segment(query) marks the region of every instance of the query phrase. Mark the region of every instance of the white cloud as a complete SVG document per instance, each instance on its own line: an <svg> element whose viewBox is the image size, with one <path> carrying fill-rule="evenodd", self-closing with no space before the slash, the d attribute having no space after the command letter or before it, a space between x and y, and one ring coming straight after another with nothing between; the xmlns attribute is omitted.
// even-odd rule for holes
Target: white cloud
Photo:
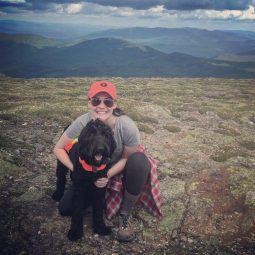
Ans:
<svg viewBox="0 0 255 255"><path fill-rule="evenodd" d="M134 13L131 8L122 8L119 10L118 11L119 16L128 17L130 17L134 15Z"/></svg>
<svg viewBox="0 0 255 255"><path fill-rule="evenodd" d="M250 5L248 10L244 11L240 17L240 19L251 20L255 20L255 10L254 6L252 6Z"/></svg>
<svg viewBox="0 0 255 255"><path fill-rule="evenodd" d="M10 17L13 16L17 18L26 17L23 19L28 20L30 16L32 20L39 19L42 21L77 23L81 23L92 24L102 26L115 26L113 27L123 26L127 27L132 26L144 26L153 27L157 26L170 27L178 27L191 26L203 28L215 29L224 27L226 29L232 26L239 26L239 28L254 31L255 9L254 11L255 0L252 0L254 5L250 5L247 10L206 10L202 9L192 10L169 10L163 5L158 5L148 9L135 9L128 7L105 6L89 2L84 2L80 0L76 2L70 3L63 1L58 1L58 3L52 3L47 5L47 10L43 9L39 9L35 12L26 10L20 8L19 13L15 12L16 16L12 13L9 12ZM9 2L21 3L26 1L24 0L9 0ZM0 18L4 16L4 13L0 11Z"/></svg>
<svg viewBox="0 0 255 255"><path fill-rule="evenodd" d="M255 20L255 12L254 7L250 5L248 9L243 11L237 10L231 10L217 11L213 10L209 11L204 11L205 18L206 17L208 17L214 19L226 19L245 20ZM201 13L202 15L204 14L202 13Z"/></svg>
<svg viewBox="0 0 255 255"><path fill-rule="evenodd" d="M105 6L97 4L90 2L86 2L78 0L76 3L61 3L63 4L57 3L48 5L48 13L73 15L79 14L84 15L88 18L95 15L108 16L109 19L116 17L121 18L121 17L126 18L147 19L147 20L152 18L160 20L169 21L180 18L186 20L204 20L208 19L215 20L230 20L230 19L238 21L243 20L252 21L250 20L255 20L255 13L254 6L250 5L247 10L225 10L221 11L217 10L207 10L201 9L185 11L186 10L172 10L166 9L165 5L158 5L153 7L146 10L145 9L141 10L128 7ZM25 3L25 0L5 0L11 3ZM255 4L255 0L251 2Z"/></svg>
<svg viewBox="0 0 255 255"><path fill-rule="evenodd" d="M236 10L230 10L232 11L228 10L220 11L211 10L209 11L204 11L204 13L201 13L201 17L203 16L215 19L225 19L236 18L240 17L240 16L242 13L242 11Z"/></svg>
<svg viewBox="0 0 255 255"><path fill-rule="evenodd" d="M107 9L109 16L128 17L132 16L138 19L152 19L150 18L161 20L165 22L168 20L170 23L174 19L187 20L194 21L199 20L203 20L207 21L212 20L219 20L219 21L223 20L242 21L240 20L247 21L251 21L255 20L255 11L254 7L250 5L248 9L243 11L239 10L225 10L221 11L211 10L202 10L202 9L190 11L167 10L163 5L159 5L154 7L147 10L137 10L130 8L123 8L111 7L115 10L111 10L109 6ZM98 10L99 12L99 8L95 8Z"/></svg>
<svg viewBox="0 0 255 255"><path fill-rule="evenodd" d="M27 1L23 0L3 0L5 1L0 1L1 2L15 3L24 3Z"/></svg>
<svg viewBox="0 0 255 255"><path fill-rule="evenodd" d="M149 9L148 8L148 12L159 14L162 14L165 10L164 5L159 5L154 7L153 7Z"/></svg>
<svg viewBox="0 0 255 255"><path fill-rule="evenodd" d="M76 14L81 12L82 8L82 4L69 4L65 9L65 11L69 14Z"/></svg>
<svg viewBox="0 0 255 255"><path fill-rule="evenodd" d="M176 11L170 11L165 8L164 5L159 5L154 7L153 7L147 10L134 10L134 12L137 18L141 18L148 19L153 18L154 20L157 19L161 19L176 18Z"/></svg>

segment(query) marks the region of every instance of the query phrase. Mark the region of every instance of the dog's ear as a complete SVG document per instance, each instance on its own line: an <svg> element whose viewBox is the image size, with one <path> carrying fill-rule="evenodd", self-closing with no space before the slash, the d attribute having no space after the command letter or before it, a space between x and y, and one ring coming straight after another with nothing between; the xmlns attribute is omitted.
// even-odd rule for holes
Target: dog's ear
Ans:
<svg viewBox="0 0 255 255"><path fill-rule="evenodd" d="M107 131L107 135L110 147L111 154L113 153L116 148L117 147L116 142L114 138L114 134L112 130L109 128Z"/></svg>
<svg viewBox="0 0 255 255"><path fill-rule="evenodd" d="M117 146L116 143L116 141L115 141L113 133L112 134L110 141L111 139L111 149L112 153L113 153Z"/></svg>
<svg viewBox="0 0 255 255"><path fill-rule="evenodd" d="M101 121L100 127L104 133L107 137L109 141L111 153L112 154L116 148L117 147L116 142L114 138L114 134L111 128L107 125Z"/></svg>
<svg viewBox="0 0 255 255"><path fill-rule="evenodd" d="M78 138L78 142L79 144L85 139L90 136L91 133L93 132L94 128L93 129L94 121L92 120L87 123L87 124L82 130Z"/></svg>
<svg viewBox="0 0 255 255"><path fill-rule="evenodd" d="M78 144L80 144L84 138L85 137L87 136L88 130L87 126L85 126L82 130L78 138Z"/></svg>

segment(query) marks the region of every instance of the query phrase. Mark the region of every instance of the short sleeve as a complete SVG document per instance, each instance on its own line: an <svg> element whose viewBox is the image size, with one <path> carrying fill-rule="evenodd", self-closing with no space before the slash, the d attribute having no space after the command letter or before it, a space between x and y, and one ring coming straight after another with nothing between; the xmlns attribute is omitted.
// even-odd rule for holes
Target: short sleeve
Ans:
<svg viewBox="0 0 255 255"><path fill-rule="evenodd" d="M91 114L89 113L85 113L87 114L82 115L73 121L70 126L66 129L66 133L69 138L73 139L77 138L80 134L82 130L87 124L90 120L91 118Z"/></svg>
<svg viewBox="0 0 255 255"><path fill-rule="evenodd" d="M123 145L132 147L140 144L140 134L138 129L135 123L132 119L127 116L123 115L125 116L121 116L122 120L122 133L123 131L122 137L123 141Z"/></svg>

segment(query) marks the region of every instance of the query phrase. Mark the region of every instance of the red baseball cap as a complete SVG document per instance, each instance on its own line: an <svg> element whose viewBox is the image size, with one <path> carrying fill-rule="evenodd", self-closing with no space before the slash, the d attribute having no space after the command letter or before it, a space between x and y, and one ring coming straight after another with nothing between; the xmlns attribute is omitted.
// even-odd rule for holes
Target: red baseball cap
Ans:
<svg viewBox="0 0 255 255"><path fill-rule="evenodd" d="M108 94L114 99L118 98L117 97L116 88L114 84L110 82L103 80L102 81L98 81L94 83L90 86L90 88L88 92L88 97L89 99L93 97L97 94L101 92L104 92Z"/></svg>

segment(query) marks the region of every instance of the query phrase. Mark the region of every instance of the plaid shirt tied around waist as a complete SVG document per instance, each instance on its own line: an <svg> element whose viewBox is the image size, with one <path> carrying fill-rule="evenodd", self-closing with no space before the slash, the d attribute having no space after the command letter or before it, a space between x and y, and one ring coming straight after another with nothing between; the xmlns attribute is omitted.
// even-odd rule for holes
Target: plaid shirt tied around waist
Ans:
<svg viewBox="0 0 255 255"><path fill-rule="evenodd" d="M162 217L161 206L161 202L160 189L158 179L157 168L158 164L156 160L146 154L151 166L151 172L149 177L142 191L139 199L136 204L137 206L144 207L154 216L161 218ZM120 208L122 203L124 190L123 188L122 179L121 175L116 175L110 179L107 187L106 194L106 215L107 219L112 219L113 216L116 215ZM137 151L145 153L145 149L143 145L138 145Z"/></svg>

